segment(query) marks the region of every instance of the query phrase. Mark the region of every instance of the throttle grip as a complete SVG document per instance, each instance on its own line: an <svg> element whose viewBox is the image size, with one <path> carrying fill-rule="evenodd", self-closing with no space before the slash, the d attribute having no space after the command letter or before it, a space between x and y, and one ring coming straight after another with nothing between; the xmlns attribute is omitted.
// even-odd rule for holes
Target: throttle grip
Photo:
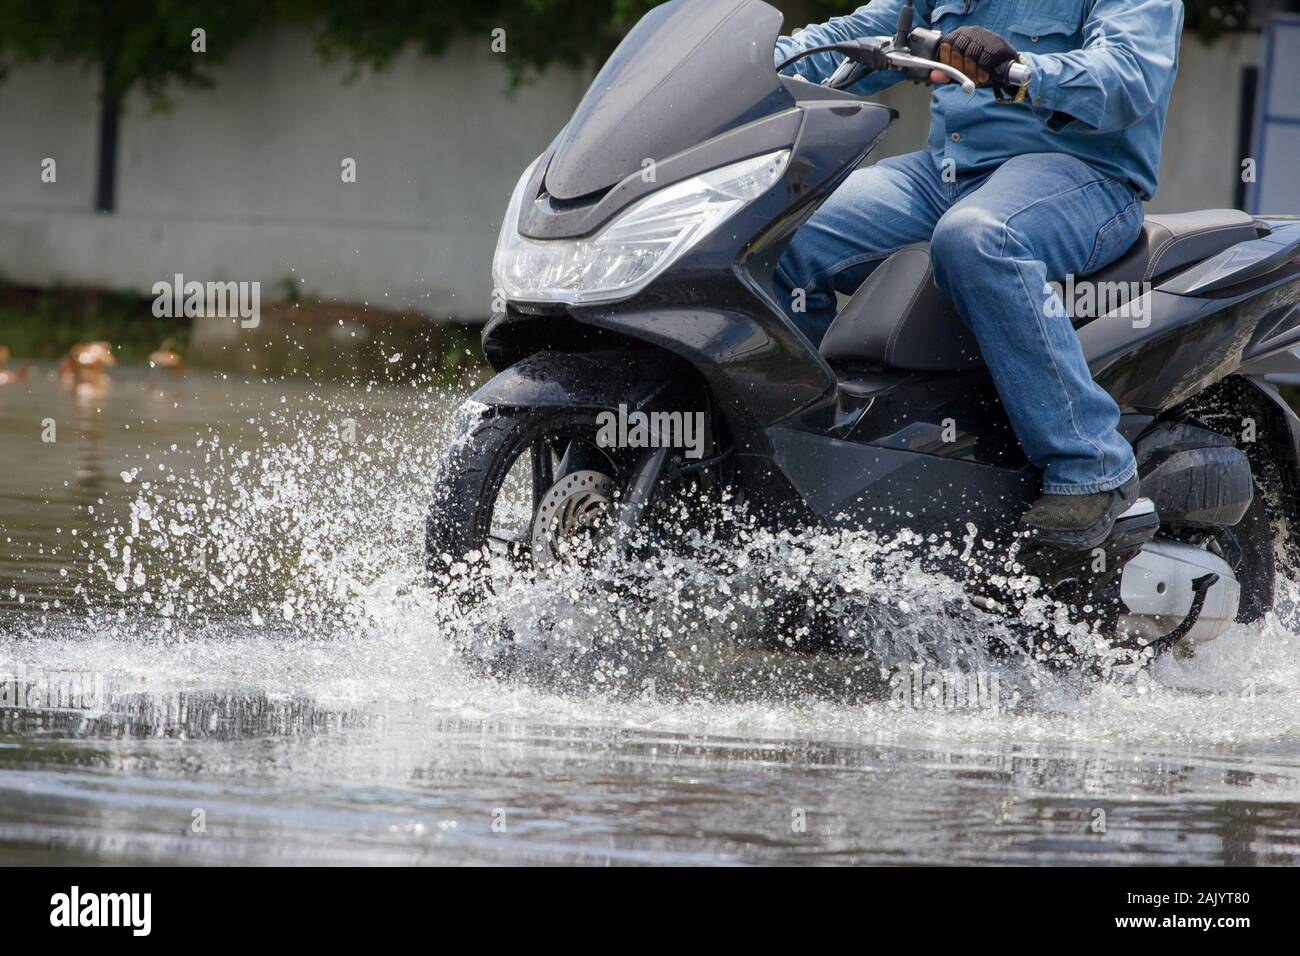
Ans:
<svg viewBox="0 0 1300 956"><path fill-rule="evenodd" d="M1030 77L1030 68L1027 64L1021 63L1013 63L1008 70L1008 81L1013 85L1017 87L1024 87L1029 83Z"/></svg>

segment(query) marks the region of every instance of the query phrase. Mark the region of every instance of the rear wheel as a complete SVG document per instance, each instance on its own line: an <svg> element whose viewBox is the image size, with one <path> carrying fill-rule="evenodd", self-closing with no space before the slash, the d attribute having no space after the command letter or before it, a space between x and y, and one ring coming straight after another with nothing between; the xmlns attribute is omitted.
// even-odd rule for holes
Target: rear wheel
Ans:
<svg viewBox="0 0 1300 956"><path fill-rule="evenodd" d="M1256 484L1252 504L1238 524L1230 528L1221 529L1214 538L1215 547L1234 570L1240 587L1240 600L1236 621L1247 625L1261 619L1273 608L1275 580L1274 534L1262 489Z"/></svg>

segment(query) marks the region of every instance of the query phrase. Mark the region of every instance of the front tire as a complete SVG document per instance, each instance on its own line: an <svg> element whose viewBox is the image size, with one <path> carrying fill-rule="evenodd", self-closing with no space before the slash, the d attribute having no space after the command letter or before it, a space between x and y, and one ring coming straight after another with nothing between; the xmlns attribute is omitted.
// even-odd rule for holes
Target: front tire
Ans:
<svg viewBox="0 0 1300 956"><path fill-rule="evenodd" d="M631 478L638 456L630 450L599 447L597 413L549 408L497 408L485 410L448 449L438 470L426 525L426 561L432 585L442 589L450 614L447 622L461 638L461 652L488 675L536 683L552 688L635 690L659 656L660 646L653 636L628 634L599 620L578 616L548 608L557 595L541 588L539 604L531 597L519 605L482 608L489 599L504 592L503 579L534 580L536 574L554 566L563 585L560 606L572 603L572 589L594 588L590 599L577 598L593 609L618 608L645 600L636 587L636 571L612 576L600 573L614 535L617 504Z"/></svg>
<svg viewBox="0 0 1300 956"><path fill-rule="evenodd" d="M571 472L577 467L599 470L617 483L623 479L623 464L616 451L601 449L595 440L597 425L595 413L551 408L493 408L481 415L450 445L436 473L433 494L426 521L426 568L435 579L446 579L452 568L461 566L482 576L492 555L508 557L517 568L529 563L531 548L529 532L538 503L554 483L560 466ZM476 604L485 596L486 581L457 589L456 599L464 608Z"/></svg>

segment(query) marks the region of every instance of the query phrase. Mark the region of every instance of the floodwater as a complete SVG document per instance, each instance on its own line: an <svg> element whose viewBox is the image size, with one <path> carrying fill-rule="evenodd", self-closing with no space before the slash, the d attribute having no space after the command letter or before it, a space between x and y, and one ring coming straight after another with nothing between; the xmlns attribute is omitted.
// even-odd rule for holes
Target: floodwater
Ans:
<svg viewBox="0 0 1300 956"><path fill-rule="evenodd" d="M471 616L458 619L422 577L421 522L435 463L454 433L459 394L412 386L373 388L254 382L197 372L179 379L117 368L110 386L71 392L38 368L30 381L0 387L0 863L498 863L653 864L886 863L1300 863L1300 655L1294 586L1282 581L1280 612L1258 627L1238 629L1185 662L1166 658L1150 671L1102 682L999 663L988 694L963 699L879 692L881 664L754 652L755 607L769 590L812 594L828 578L882 609L852 619L863 641L897 663L939 647L932 669L946 667L963 637L997 622L952 614L953 586L927 577L891 546L847 536L732 541L736 554L681 561L656 577L639 601L570 581L525 582ZM503 620L521 634L545 619L548 641L585 640L591 647L653 632L669 650L635 681L597 664L556 683L490 678L468 652Z"/></svg>

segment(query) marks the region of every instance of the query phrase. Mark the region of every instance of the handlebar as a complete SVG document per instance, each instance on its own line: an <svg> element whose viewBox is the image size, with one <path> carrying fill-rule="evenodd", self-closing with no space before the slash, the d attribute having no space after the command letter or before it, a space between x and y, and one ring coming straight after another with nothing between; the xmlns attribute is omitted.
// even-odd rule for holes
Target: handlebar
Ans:
<svg viewBox="0 0 1300 956"><path fill-rule="evenodd" d="M867 72L880 71L898 71L917 83L930 83L931 70L942 73L958 84L965 93L973 94L977 83L960 71L935 59L941 35L939 31L917 28L906 34L907 44L899 46L896 37L868 37L806 50L784 62L779 69L784 69L801 58L819 52L838 52L844 56L844 61L823 85L837 89L850 85ZM1015 62L1008 70L1007 82L1014 87L1022 87L1029 82L1029 66Z"/></svg>
<svg viewBox="0 0 1300 956"><path fill-rule="evenodd" d="M907 49L913 54L923 59L934 60L937 55L937 49L942 38L941 31L918 28L908 34ZM1022 62L1010 64L1007 81L1011 86L1019 88L1029 84L1030 72L1028 65ZM940 71L951 74L956 73L954 79L958 82L967 79L959 72L950 68L944 69L941 64ZM963 82L963 90L968 93L972 92Z"/></svg>

